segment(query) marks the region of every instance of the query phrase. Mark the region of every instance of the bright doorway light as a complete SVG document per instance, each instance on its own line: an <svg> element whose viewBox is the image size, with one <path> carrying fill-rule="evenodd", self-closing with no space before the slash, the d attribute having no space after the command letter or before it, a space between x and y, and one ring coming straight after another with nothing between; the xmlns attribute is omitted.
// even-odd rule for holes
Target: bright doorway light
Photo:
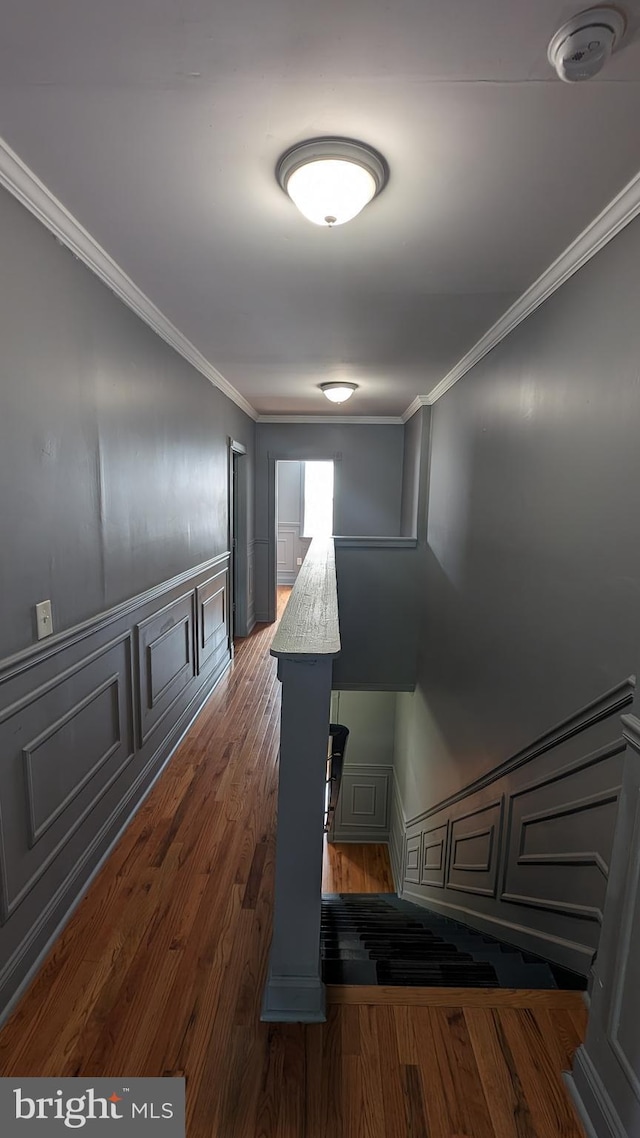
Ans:
<svg viewBox="0 0 640 1138"><path fill-rule="evenodd" d="M303 536L307 538L333 535L334 473L334 464L330 461L304 461L304 497Z"/></svg>

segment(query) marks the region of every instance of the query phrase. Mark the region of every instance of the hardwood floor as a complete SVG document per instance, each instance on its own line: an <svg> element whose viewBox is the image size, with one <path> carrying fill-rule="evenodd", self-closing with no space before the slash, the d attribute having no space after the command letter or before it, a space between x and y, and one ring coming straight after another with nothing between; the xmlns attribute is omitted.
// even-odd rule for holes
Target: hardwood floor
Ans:
<svg viewBox="0 0 640 1138"><path fill-rule="evenodd" d="M323 866L322 891L326 893L393 893L395 890L387 846L383 844L328 843L325 839Z"/></svg>
<svg viewBox="0 0 640 1138"><path fill-rule="evenodd" d="M268 950L273 879L279 700L275 661L268 653L274 627L260 627L238 647L235 660L58 941L46 963L0 1035L0 1075L187 1075L188 1138L559 1138L578 1138L581 1133L559 1076L584 1032L585 1011L575 993L550 993L556 1003L532 1000L530 1007L497 1007L474 992L445 994L452 1006L423 1006L407 991L385 989L331 992L326 1025L263 1025L258 1020Z"/></svg>

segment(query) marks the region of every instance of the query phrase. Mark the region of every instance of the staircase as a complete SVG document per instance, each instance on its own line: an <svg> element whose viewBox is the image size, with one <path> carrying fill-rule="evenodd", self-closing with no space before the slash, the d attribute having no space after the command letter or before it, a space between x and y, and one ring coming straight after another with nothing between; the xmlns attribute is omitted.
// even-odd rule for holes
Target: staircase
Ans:
<svg viewBox="0 0 640 1138"><path fill-rule="evenodd" d="M323 979L326 984L542 989L587 988L584 978L434 912L400 899L394 894L328 894L322 900L321 950L323 965Z"/></svg>

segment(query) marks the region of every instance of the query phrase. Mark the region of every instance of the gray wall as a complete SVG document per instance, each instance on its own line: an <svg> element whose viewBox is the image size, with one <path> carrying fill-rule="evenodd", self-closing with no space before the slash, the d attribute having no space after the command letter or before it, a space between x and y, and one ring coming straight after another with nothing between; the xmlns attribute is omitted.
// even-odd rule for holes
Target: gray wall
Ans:
<svg viewBox="0 0 640 1138"><path fill-rule="evenodd" d="M388 691L411 691L415 683L418 622L416 616L416 543L410 539L367 540L337 538L335 542L337 584L340 624L341 652L333 663L333 687L338 690L365 689Z"/></svg>
<svg viewBox="0 0 640 1138"><path fill-rule="evenodd" d="M227 435L246 444L252 469L254 423L151 331L8 194L0 192L0 229L3 253L0 277L0 514L3 550L0 565L0 660L34 641L33 605L51 597L56 630L65 629L227 549ZM253 530L252 493L248 529Z"/></svg>
<svg viewBox="0 0 640 1138"><path fill-rule="evenodd" d="M640 530L637 523L637 489L640 470L638 362L640 358L640 222L635 220L432 408L428 543L419 549L419 587L422 609L417 690L398 699L397 777L404 814L410 819L531 743L536 737L634 671L640 634Z"/></svg>
<svg viewBox="0 0 640 1138"><path fill-rule="evenodd" d="M279 459L296 460L335 459L335 529L337 534L364 536L397 536L400 532L402 491L403 427L394 425L292 424L258 424L256 430L256 612L259 619L266 619L269 612L270 572L269 564L274 552L269 483L273 462Z"/></svg>
<svg viewBox="0 0 640 1138"><path fill-rule="evenodd" d="M415 412L404 426L402 495L401 510L401 536L417 536L419 528L424 539L422 528L426 520L425 511L428 492L428 480L422 476L428 468L428 457L431 407L424 407Z"/></svg>
<svg viewBox="0 0 640 1138"><path fill-rule="evenodd" d="M247 445L247 461L252 471L254 424L148 329L11 197L0 191L0 528L0 1010L13 999L230 660L230 562L228 550L228 435ZM36 645L33 606L47 597L52 600L55 635ZM251 499L247 515L247 539L254 523Z"/></svg>
<svg viewBox="0 0 640 1138"><path fill-rule="evenodd" d="M347 726L350 732L346 752L339 800L330 840L340 842L387 841L389 831L389 810L393 760L396 693L380 691L335 691L332 698L331 719Z"/></svg>

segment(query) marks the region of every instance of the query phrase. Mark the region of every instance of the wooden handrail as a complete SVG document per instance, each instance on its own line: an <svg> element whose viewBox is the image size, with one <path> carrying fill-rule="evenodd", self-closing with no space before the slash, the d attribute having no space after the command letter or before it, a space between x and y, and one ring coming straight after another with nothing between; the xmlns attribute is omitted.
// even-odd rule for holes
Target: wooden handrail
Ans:
<svg viewBox="0 0 640 1138"><path fill-rule="evenodd" d="M340 641L336 579L334 541L330 538L314 538L299 573L271 647L271 654L280 659L323 657L334 657L340 653Z"/></svg>

